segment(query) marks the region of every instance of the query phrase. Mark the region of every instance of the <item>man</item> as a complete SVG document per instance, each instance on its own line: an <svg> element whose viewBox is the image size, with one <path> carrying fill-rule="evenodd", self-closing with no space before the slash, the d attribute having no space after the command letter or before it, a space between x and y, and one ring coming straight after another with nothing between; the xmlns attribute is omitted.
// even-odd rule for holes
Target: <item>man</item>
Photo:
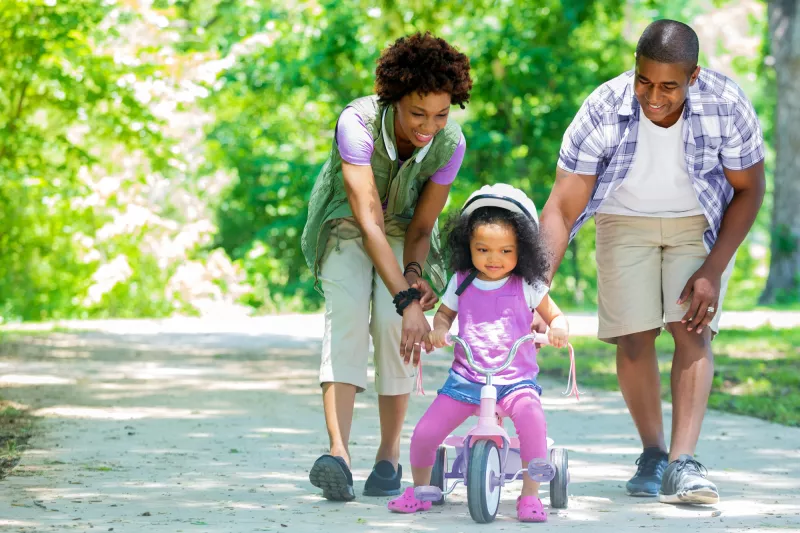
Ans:
<svg viewBox="0 0 800 533"><path fill-rule="evenodd" d="M664 503L716 503L720 499L715 485L706 478L706 469L693 458L713 378L712 337L717 334L721 307L737 249L752 226L763 199L765 187L762 135L754 109L739 87L724 75L698 67L699 40L690 26L671 20L660 20L647 26L636 47L636 68L600 86L586 100L564 135L554 187L542 213L542 227L553 256L550 278L557 269L569 241L588 218L596 214L597 243L599 339L617 345L617 373L621 390L645 449L637 461L638 471L627 484L627 493L634 496L657 496ZM654 341L664 325L675 341L671 378L673 420L669 453L665 444L660 398L660 381Z"/></svg>

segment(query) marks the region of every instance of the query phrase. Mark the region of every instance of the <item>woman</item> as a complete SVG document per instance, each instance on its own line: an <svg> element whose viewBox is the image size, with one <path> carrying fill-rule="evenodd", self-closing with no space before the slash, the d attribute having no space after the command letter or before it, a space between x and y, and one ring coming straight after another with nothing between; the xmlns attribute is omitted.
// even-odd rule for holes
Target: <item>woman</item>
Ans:
<svg viewBox="0 0 800 533"><path fill-rule="evenodd" d="M331 451L314 462L309 479L329 500L348 501L355 499L348 446L356 393L366 388L370 333L374 344L375 381L381 425L381 440L373 470L365 485L364 495L383 496L399 494L402 469L399 464L400 436L424 338L430 328L423 311L431 309L438 299L422 275L424 267L437 290L443 289L445 274L439 255L437 221L464 156L466 144L459 126L448 119L451 105L465 106L472 86L468 57L426 32L399 39L381 54L376 71L376 95L353 100L340 115L330 156L316 180L309 204L308 220L302 238L303 253L325 297L326 308L320 379Z"/></svg>

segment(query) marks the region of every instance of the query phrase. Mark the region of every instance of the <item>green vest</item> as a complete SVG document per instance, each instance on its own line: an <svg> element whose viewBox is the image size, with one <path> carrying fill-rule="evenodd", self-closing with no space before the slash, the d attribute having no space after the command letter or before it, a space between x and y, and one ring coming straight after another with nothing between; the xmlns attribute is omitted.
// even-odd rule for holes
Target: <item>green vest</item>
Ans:
<svg viewBox="0 0 800 533"><path fill-rule="evenodd" d="M371 165L377 189L382 202L387 204L386 214L407 227L413 216L415 207L422 188L429 178L452 158L461 137L461 128L452 120L423 148L417 148L409 159L398 170L393 105L379 103L377 96L358 98L347 106L355 108L363 118L372 135L374 148L371 160ZM342 161L334 135L333 145L329 157L318 175L310 196L307 221L302 236L301 245L307 264L315 274L315 287L319 290L319 264L330 233L330 222L335 219L353 216L345 191L342 170ZM437 222L432 230L430 251L424 268L433 287L441 293L446 283L446 273L441 254Z"/></svg>

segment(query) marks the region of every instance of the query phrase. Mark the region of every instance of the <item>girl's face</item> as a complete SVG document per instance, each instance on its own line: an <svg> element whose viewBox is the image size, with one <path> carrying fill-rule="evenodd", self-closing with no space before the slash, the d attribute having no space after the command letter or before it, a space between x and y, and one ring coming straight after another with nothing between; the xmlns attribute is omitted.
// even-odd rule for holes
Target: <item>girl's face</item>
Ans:
<svg viewBox="0 0 800 533"><path fill-rule="evenodd" d="M410 148L420 148L429 143L438 132L446 126L451 104L451 95L447 93L432 93L422 96L416 92L412 92L400 99L396 105L395 134L398 146L404 145Z"/></svg>
<svg viewBox="0 0 800 533"><path fill-rule="evenodd" d="M511 225L504 223L492 223L488 224L481 224L475 227L471 237L470 246L472 262L475 268L479 271L478 278L487 281L495 281L505 278L513 271L517 264L518 256L516 233Z"/></svg>

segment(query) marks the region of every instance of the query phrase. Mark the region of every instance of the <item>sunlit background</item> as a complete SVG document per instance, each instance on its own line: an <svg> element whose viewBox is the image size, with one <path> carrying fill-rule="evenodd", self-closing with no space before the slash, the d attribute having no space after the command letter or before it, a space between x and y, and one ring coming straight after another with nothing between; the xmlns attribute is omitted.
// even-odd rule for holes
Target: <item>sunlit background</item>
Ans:
<svg viewBox="0 0 800 533"><path fill-rule="evenodd" d="M768 142L768 197L755 228L740 251L725 309L750 309L760 301L769 272L771 233L786 257L778 270L785 288L767 292L761 302L787 306L798 301L796 237L784 221L798 219L787 202L783 218L772 219L775 161L776 71L782 58L771 55L766 1L639 0L445 1L146 0L69 1L47 0L0 0L0 274L1 314L4 322L69 318L143 317L220 312L247 314L318 310L321 302L298 247L310 189L330 146L336 117L350 100L372 92L375 59L391 41L410 32L430 30L447 39L470 57L475 85L467 110L452 113L465 132L469 148L447 209L457 206L480 185L502 180L527 190L540 208L548 196L563 132L584 98L598 85L633 66L635 41L647 23L662 16L689 22L700 35L703 65L734 77L754 102ZM590 225L570 246L553 291L567 309L592 309L596 301L594 230Z"/></svg>
<svg viewBox="0 0 800 533"><path fill-rule="evenodd" d="M331 531L449 530L470 522L463 489L444 511L422 515L412 527L385 512L385 502L360 500L342 510L325 505L306 474L315 458L328 450L317 377L324 317L299 247L309 193L331 145L336 118L349 101L372 92L375 61L382 50L400 36L429 29L469 55L475 84L468 107L451 114L462 126L469 146L446 211L456 208L482 184L503 181L527 190L540 209L549 194L562 135L583 100L599 84L634 66L634 44L647 23L662 16L688 22L700 36L703 66L724 72L741 85L758 110L767 143L767 199L755 226L740 250L714 349L715 373L698 454L724 495L719 509L685 509L620 498L640 445L617 386L614 347L596 340L594 230L590 223L570 246L554 285L554 299L568 311L582 402L560 397L570 364L565 354L545 347L539 360L549 434L570 451L571 500L569 511L552 516L550 525L593 532L624 528L792 528L800 515L800 327L800 140L799 53L788 46L800 30L800 9L783 11L797 0L0 0L0 500L6 502L0 526L23 532L63 528L98 531L318 531L322 523ZM376 395L371 386L356 402L351 447L358 498L380 438ZM425 396L412 395L402 437L403 463L414 426L448 372L452 354L442 351L425 355ZM673 340L662 334L656 342L664 401L668 401ZM506 492L500 526L511 522L516 489Z"/></svg>

